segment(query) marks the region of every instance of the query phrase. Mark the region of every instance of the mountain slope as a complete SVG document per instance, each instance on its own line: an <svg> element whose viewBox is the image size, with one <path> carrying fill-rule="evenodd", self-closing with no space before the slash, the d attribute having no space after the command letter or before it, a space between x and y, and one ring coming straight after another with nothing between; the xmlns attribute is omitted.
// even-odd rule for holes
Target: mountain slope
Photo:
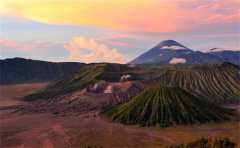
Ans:
<svg viewBox="0 0 240 148"><path fill-rule="evenodd" d="M228 61L234 64L239 65L240 65L240 51L216 51L214 52L209 52L209 54L213 55L222 59L225 61Z"/></svg>
<svg viewBox="0 0 240 148"><path fill-rule="evenodd" d="M132 64L205 64L214 63L227 62L231 62L236 64L240 64L239 61L239 53L235 52L231 52L231 57L226 54L219 54L215 53L215 54L211 53L207 53L198 51L194 51L177 42L173 40L166 40L161 42L156 46L144 53L139 56L129 63ZM234 59L232 58L234 55Z"/></svg>
<svg viewBox="0 0 240 148"><path fill-rule="evenodd" d="M229 63L224 63L222 64L197 66L181 68L170 68L164 72L157 78L153 79L150 83L159 83L166 86L170 86L179 87L184 89L202 98L205 98L211 101L218 103L238 101L240 100L240 86L239 67L236 66Z"/></svg>
<svg viewBox="0 0 240 148"><path fill-rule="evenodd" d="M213 105L206 102L190 94L182 89L175 87L164 87L157 85L147 89L134 98L130 101L126 103L105 111L104 114L109 117L114 121L126 124L138 124L144 126L151 126L158 125L161 127L167 127L175 124L180 125L210 122L213 121L222 121L231 119L233 112L230 110Z"/></svg>
<svg viewBox="0 0 240 148"><path fill-rule="evenodd" d="M118 82L121 80L122 76L129 75L128 81L129 80L141 79L138 75L134 73L134 69L129 67L125 65L115 64L99 63L101 64L90 64L83 67L77 72L73 74L63 78L49 85L46 89L33 94L25 97L27 100L44 99L45 99L61 95L72 92L76 90L80 90L84 88L101 80L103 80L109 82Z"/></svg>
<svg viewBox="0 0 240 148"><path fill-rule="evenodd" d="M19 58L12 58L14 59L10 59L0 60L0 84L12 84L21 83L42 82L55 80L65 75L72 73L82 67L83 64L79 63L69 62L56 63L43 61L34 60Z"/></svg>

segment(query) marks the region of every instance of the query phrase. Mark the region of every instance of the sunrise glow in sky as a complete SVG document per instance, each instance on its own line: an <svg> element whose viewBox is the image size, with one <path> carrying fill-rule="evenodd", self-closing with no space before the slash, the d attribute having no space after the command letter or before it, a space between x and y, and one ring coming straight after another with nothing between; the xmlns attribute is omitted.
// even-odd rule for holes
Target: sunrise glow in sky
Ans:
<svg viewBox="0 0 240 148"><path fill-rule="evenodd" d="M56 61L74 61L90 63L91 62L113 62L124 63L144 52L155 45L159 42L166 39L173 39L185 45L194 50L208 51L211 48L223 48L227 50L240 50L240 0L117 0L37 0L4 0L0 2L0 23L1 27L0 38L0 52L1 58L22 57L26 58Z"/></svg>

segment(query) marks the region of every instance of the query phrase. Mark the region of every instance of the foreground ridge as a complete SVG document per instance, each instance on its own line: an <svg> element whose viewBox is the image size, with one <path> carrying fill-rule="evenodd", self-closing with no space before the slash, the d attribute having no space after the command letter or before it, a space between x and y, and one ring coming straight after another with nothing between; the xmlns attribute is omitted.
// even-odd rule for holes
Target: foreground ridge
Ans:
<svg viewBox="0 0 240 148"><path fill-rule="evenodd" d="M230 120L234 114L232 110L223 108L210 103L204 101L179 88L175 87L165 87L157 85L147 89L127 103L118 106L107 110L103 112L106 116L110 117L113 121L122 123L127 124L137 124L143 126L155 126L166 127L174 125L186 125L190 124L210 122L215 121L219 121Z"/></svg>

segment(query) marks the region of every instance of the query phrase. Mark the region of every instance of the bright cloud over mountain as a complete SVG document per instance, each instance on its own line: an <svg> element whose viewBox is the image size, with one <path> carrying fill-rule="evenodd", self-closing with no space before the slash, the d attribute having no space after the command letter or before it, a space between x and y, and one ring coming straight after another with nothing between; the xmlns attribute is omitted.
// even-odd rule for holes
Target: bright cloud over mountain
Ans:
<svg viewBox="0 0 240 148"><path fill-rule="evenodd" d="M102 44L98 42L94 39L92 38L88 39L83 37L77 37L68 43L64 45L65 49L66 49L69 51L69 55L66 60L69 61L78 61L87 63L96 62L109 62L126 63L127 61L126 57L119 53L116 49L112 49L103 44Z"/></svg>

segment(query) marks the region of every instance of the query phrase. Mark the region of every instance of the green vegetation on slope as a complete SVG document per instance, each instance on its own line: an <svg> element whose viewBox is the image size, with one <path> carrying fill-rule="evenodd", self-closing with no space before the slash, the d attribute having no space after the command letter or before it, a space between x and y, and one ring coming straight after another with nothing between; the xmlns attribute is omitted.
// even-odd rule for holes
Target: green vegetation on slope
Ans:
<svg viewBox="0 0 240 148"><path fill-rule="evenodd" d="M152 82L155 83L159 83L165 86L179 87L201 98L206 98L211 101L216 103L229 102L239 101L240 97L240 85L239 68L231 64L227 63L224 63L220 65L208 65L192 67L178 68L170 68L161 73L159 77L154 79Z"/></svg>
<svg viewBox="0 0 240 148"><path fill-rule="evenodd" d="M236 148L237 146L238 145L230 140L231 139L225 138L218 138L210 139L202 138L200 139L190 143L177 145L172 145L166 148Z"/></svg>
<svg viewBox="0 0 240 148"><path fill-rule="evenodd" d="M104 80L110 82L116 82L120 80L122 76L126 74L130 74L132 80L139 79L141 78L138 75L134 73L134 69L132 68L127 67L126 65L114 64L101 63L99 64L90 64L83 67L77 72L64 78L57 81L51 84L45 89L25 97L26 101L27 100L45 99L61 95L85 88L89 85L94 83L100 80Z"/></svg>
<svg viewBox="0 0 240 148"><path fill-rule="evenodd" d="M203 123L213 121L222 121L231 119L233 115L233 111L228 109L222 108L206 102L190 94L182 89L174 87L164 87L157 85L147 89L134 98L130 101L124 104L114 107L103 112L106 116L110 117L113 121L122 123L127 124L137 124L143 126L152 126L157 125L161 127L166 127L177 124L178 125L184 125L198 123Z"/></svg>

